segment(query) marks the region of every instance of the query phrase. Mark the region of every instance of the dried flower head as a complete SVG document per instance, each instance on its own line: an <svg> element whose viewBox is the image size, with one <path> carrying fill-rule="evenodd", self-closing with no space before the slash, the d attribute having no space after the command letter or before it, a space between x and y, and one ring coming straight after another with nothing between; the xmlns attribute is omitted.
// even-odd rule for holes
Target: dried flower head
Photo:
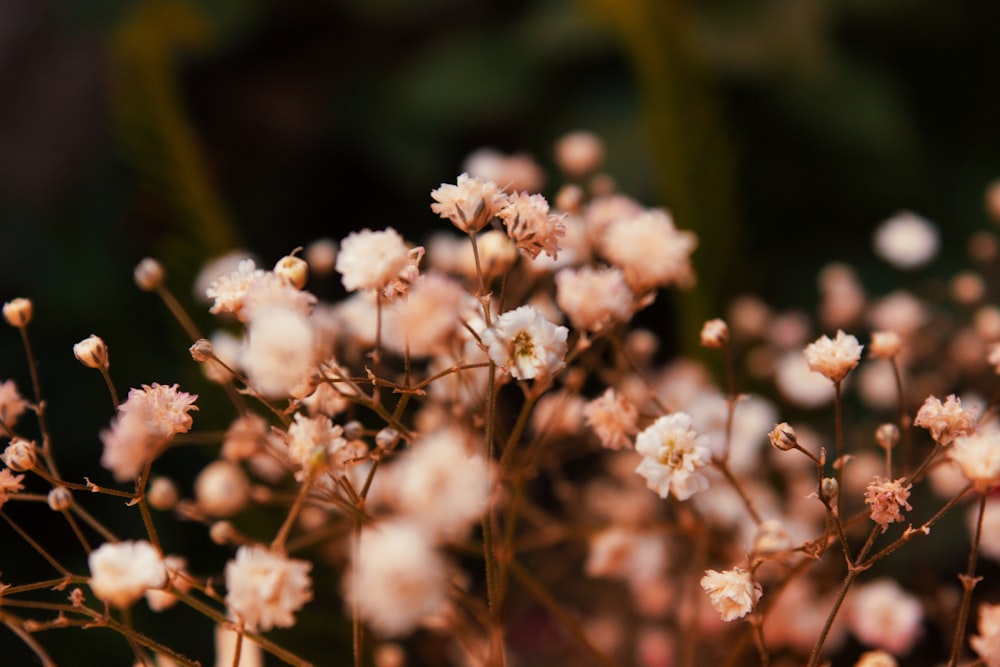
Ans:
<svg viewBox="0 0 1000 667"><path fill-rule="evenodd" d="M10 469L6 468L0 471L0 508L4 505L9 498L10 494L23 490L23 483L24 475L14 475Z"/></svg>
<svg viewBox="0 0 1000 667"><path fill-rule="evenodd" d="M517 379L547 378L563 368L567 349L566 342L568 334L568 328L553 324L532 306L526 305L502 314L492 326L484 331L481 336L483 344L487 346L489 355L499 369Z"/></svg>
<svg viewBox="0 0 1000 667"><path fill-rule="evenodd" d="M14 437L8 444L0 458L8 468L17 472L22 472L30 470L35 467L37 460L37 454L35 442L18 437Z"/></svg>
<svg viewBox="0 0 1000 667"><path fill-rule="evenodd" d="M262 310L252 319L248 328L248 343L243 360L252 386L266 396L272 398L283 398L289 396L295 387L307 379L315 361L313 329L308 318L296 310L275 305Z"/></svg>
<svg viewBox="0 0 1000 667"><path fill-rule="evenodd" d="M787 422L776 424L768 435L771 445L779 450L786 451L798 448L798 444L795 431Z"/></svg>
<svg viewBox="0 0 1000 667"><path fill-rule="evenodd" d="M682 411L668 415L662 416L637 436L635 450L645 457L635 471L647 479L647 486L665 499L671 492L680 500L685 500L708 487L708 479L699 471L710 462L710 453L705 436L698 435L691 427L692 423L691 416Z"/></svg>
<svg viewBox="0 0 1000 667"><path fill-rule="evenodd" d="M634 298L620 270L612 267L595 268L587 266L577 269L567 268L559 271L555 276L557 304L576 328L588 331L596 331L615 321L627 321L631 315L634 305Z"/></svg>
<svg viewBox="0 0 1000 667"><path fill-rule="evenodd" d="M893 331L876 331L872 333L869 349L870 354L875 357L886 358L891 358L897 355L902 348L902 341L899 335Z"/></svg>
<svg viewBox="0 0 1000 667"><path fill-rule="evenodd" d="M699 583L709 596L713 608L720 613L723 621L727 622L743 617L752 610L762 595L762 588L760 584L753 581L751 574L737 567L731 570L722 571L708 570Z"/></svg>
<svg viewBox="0 0 1000 667"><path fill-rule="evenodd" d="M855 636L864 644L883 649L896 655L906 655L911 649L923 631L923 611L919 599L903 590L896 582L890 579L880 579L865 584L855 589L848 611L848 622Z"/></svg>
<svg viewBox="0 0 1000 667"><path fill-rule="evenodd" d="M161 263L155 259L146 257L137 264L133 273L134 280L137 286L144 291L153 291L159 288L163 283L165 275L164 269Z"/></svg>
<svg viewBox="0 0 1000 667"><path fill-rule="evenodd" d="M341 243L336 262L336 270L341 274L344 287L349 291L362 290L379 290L388 297L405 291L403 284L411 283L417 276L416 265L423 253L423 248L409 249L400 234L391 227L381 231L364 230L350 233Z"/></svg>
<svg viewBox="0 0 1000 667"><path fill-rule="evenodd" d="M3 316L10 325L19 328L24 328L31 321L33 313L33 306L31 300L24 298L16 298L11 301L4 303L2 308Z"/></svg>
<svg viewBox="0 0 1000 667"><path fill-rule="evenodd" d="M295 622L294 613L312 599L312 584L309 573L313 565L308 561L289 558L285 555L257 545L239 547L234 559L228 562L225 568L225 577L227 592L225 600L230 611L244 621L249 628L267 631L275 627L292 627Z"/></svg>
<svg viewBox="0 0 1000 667"><path fill-rule="evenodd" d="M303 289L308 279L308 272L309 268L307 262L293 253L285 256L278 260L273 270L274 274L282 278L299 290Z"/></svg>
<svg viewBox="0 0 1000 667"><path fill-rule="evenodd" d="M127 607L140 598L147 589L160 589L167 583L166 567L160 553L151 543L144 541L126 541L117 543L105 543L89 555L88 562L91 574L90 585L96 597L107 603L120 608Z"/></svg>
<svg viewBox="0 0 1000 667"><path fill-rule="evenodd" d="M1000 483L1000 431L990 429L963 436L959 436L954 439L949 454L950 458L960 465L963 475L972 482L980 492L988 491Z"/></svg>
<svg viewBox="0 0 1000 667"><path fill-rule="evenodd" d="M889 523L900 522L904 519L901 511L903 507L906 511L913 510L908 501L912 484L903 485L903 479L893 480L884 480L877 475L868 486L865 493L865 503L871 506L870 515L872 521L881 526L883 534L887 529Z"/></svg>
<svg viewBox="0 0 1000 667"><path fill-rule="evenodd" d="M442 218L449 220L459 229L466 232L478 232L498 215L499 211L506 203L506 196L494 181L469 177L465 172L458 176L456 185L442 183L440 187L431 192L431 196L435 201L431 206L431 210Z"/></svg>
<svg viewBox="0 0 1000 667"><path fill-rule="evenodd" d="M638 409L627 397L616 393L613 388L608 388L601 396L590 401L584 407L583 414L586 424L592 428L600 440L603 447L615 450L625 448L631 445L630 437L638 432Z"/></svg>
<svg viewBox="0 0 1000 667"><path fill-rule="evenodd" d="M563 215L550 214L548 201L540 194L513 193L497 214L503 222L507 230L508 235L525 254L534 259L542 252L554 259L557 259L559 249L558 240L566 234Z"/></svg>
<svg viewBox="0 0 1000 667"><path fill-rule="evenodd" d="M883 449L890 450L899 442L900 436L900 430L894 423L883 423L876 429L875 436L876 441Z"/></svg>
<svg viewBox="0 0 1000 667"><path fill-rule="evenodd" d="M109 359L107 347L104 341L99 337L93 334L88 337L75 344L73 348L74 355L81 363L90 368L99 369L109 367Z"/></svg>
<svg viewBox="0 0 1000 667"><path fill-rule="evenodd" d="M914 425L928 429L933 439L942 446L948 445L957 437L974 433L977 428L977 415L974 409L967 410L962 407L961 400L953 394L947 397L944 403L934 396L929 396L919 410L914 420Z"/></svg>
<svg viewBox="0 0 1000 667"><path fill-rule="evenodd" d="M729 328L725 321L718 318L716 318L705 322L702 328L700 336L700 342L703 347L716 349L724 347L729 339Z"/></svg>
<svg viewBox="0 0 1000 667"><path fill-rule="evenodd" d="M842 330L838 330L835 338L831 340L828 336L823 336L805 348L805 354L809 367L812 371L820 373L836 383L841 382L851 370L857 366L860 359L863 347L854 336L845 334Z"/></svg>
<svg viewBox="0 0 1000 667"><path fill-rule="evenodd" d="M194 488L198 509L208 516L215 518L232 517L246 506L250 496L250 480L240 466L227 460L217 460L210 463L200 472L195 480Z"/></svg>

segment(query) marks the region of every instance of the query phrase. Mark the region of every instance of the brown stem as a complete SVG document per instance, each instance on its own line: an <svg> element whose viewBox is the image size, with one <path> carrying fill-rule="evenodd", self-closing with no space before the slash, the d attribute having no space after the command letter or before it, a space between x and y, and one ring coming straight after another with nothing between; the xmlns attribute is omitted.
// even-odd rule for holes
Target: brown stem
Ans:
<svg viewBox="0 0 1000 667"><path fill-rule="evenodd" d="M963 596L952 644L948 667L956 667L961 653L969 613L971 605L973 591L978 580L975 576L977 558L978 554L985 510L987 499L987 493L980 491L978 518L972 545L970 549L966 574L958 576L963 586Z"/></svg>

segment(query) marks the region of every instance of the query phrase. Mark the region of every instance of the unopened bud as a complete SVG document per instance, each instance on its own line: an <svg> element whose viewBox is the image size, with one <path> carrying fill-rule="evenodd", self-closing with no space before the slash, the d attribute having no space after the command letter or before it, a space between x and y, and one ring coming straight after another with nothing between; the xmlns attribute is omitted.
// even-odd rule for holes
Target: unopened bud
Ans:
<svg viewBox="0 0 1000 667"><path fill-rule="evenodd" d="M276 264L273 270L275 274L287 280L298 289L304 288L308 277L308 265L306 261L294 255L288 255L280 259Z"/></svg>
<svg viewBox="0 0 1000 667"><path fill-rule="evenodd" d="M66 487L60 486L56 486L48 493L47 501L51 510L61 512L69 509L72 503L72 496L70 491Z"/></svg>
<svg viewBox="0 0 1000 667"><path fill-rule="evenodd" d="M399 438L399 432L393 428L387 427L380 430L375 437L375 442L378 447L384 450L390 450L394 448L398 442Z"/></svg>
<svg viewBox="0 0 1000 667"><path fill-rule="evenodd" d="M195 343L190 346L189 351L192 357L196 362L203 363L210 361L214 357L214 352L212 344L208 339L200 338Z"/></svg>
<svg viewBox="0 0 1000 667"><path fill-rule="evenodd" d="M872 333L869 350L873 356L883 358L891 358L899 354L902 348L902 341L899 335L893 331L877 331Z"/></svg>
<svg viewBox="0 0 1000 667"><path fill-rule="evenodd" d="M101 338L93 334L74 345L73 350L74 356L84 365L90 368L99 369L105 369L109 367L109 358L107 346Z"/></svg>
<svg viewBox="0 0 1000 667"><path fill-rule="evenodd" d="M158 261L152 258L146 257L134 268L134 279L138 287L144 291L155 291L163 284L165 273L162 264Z"/></svg>
<svg viewBox="0 0 1000 667"><path fill-rule="evenodd" d="M785 451L798 448L798 444L796 434L793 428L786 422L776 424L772 431L768 434L771 444L777 449Z"/></svg>
<svg viewBox="0 0 1000 667"><path fill-rule="evenodd" d="M323 276L330 274L335 270L337 251L337 245L334 240L327 238L323 238L312 242L305 248L305 257L311 271L316 275Z"/></svg>
<svg viewBox="0 0 1000 667"><path fill-rule="evenodd" d="M364 431L363 425L358 420L353 420L346 423L343 428L344 432L343 434L346 439L352 441L360 439Z"/></svg>
<svg viewBox="0 0 1000 667"><path fill-rule="evenodd" d="M28 299L24 298L16 298L11 301L4 304L2 309L4 317L9 324L18 328L23 328L31 321L33 312L32 302Z"/></svg>
<svg viewBox="0 0 1000 667"><path fill-rule="evenodd" d="M876 440L881 447L887 450L892 449L898 443L900 436L899 428L895 424L889 423L885 423L878 427L875 433Z"/></svg>
<svg viewBox="0 0 1000 667"><path fill-rule="evenodd" d="M180 497L179 491L173 481L165 477L156 477L151 482L146 495L149 505L155 509L165 511L172 509L177 503Z"/></svg>
<svg viewBox="0 0 1000 667"><path fill-rule="evenodd" d="M195 495L199 509L211 517L228 517L234 515L244 508L249 498L250 482L246 474L239 465L223 460L218 460L211 463L200 472L195 482Z"/></svg>
<svg viewBox="0 0 1000 667"><path fill-rule="evenodd" d="M37 455L35 443L24 439L15 437L10 442L0 457L7 466L7 467L16 472L22 472L30 470L35 467L37 460Z"/></svg>
<svg viewBox="0 0 1000 667"><path fill-rule="evenodd" d="M839 485L836 479L831 477L822 478L821 487L821 493L823 498L827 500L831 500L835 498L839 490Z"/></svg>
<svg viewBox="0 0 1000 667"><path fill-rule="evenodd" d="M233 541L238 534L231 523L227 521L216 521L210 528L209 535L211 540L218 545L224 545Z"/></svg>
<svg viewBox="0 0 1000 667"><path fill-rule="evenodd" d="M729 339L729 330L728 326L724 320L716 318L705 322L700 334L701 345L707 348L723 348Z"/></svg>

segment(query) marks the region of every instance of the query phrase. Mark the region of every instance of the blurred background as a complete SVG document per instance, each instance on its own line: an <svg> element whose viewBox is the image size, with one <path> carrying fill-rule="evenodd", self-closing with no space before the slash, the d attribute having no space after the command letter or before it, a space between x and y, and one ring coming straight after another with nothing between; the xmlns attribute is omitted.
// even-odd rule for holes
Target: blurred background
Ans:
<svg viewBox="0 0 1000 667"><path fill-rule="evenodd" d="M0 0L0 301L22 296L35 301L34 334L55 437L65 443L65 476L91 474L112 409L98 377L72 360L71 345L93 332L107 340L118 387L154 382L206 386L186 357L186 339L156 299L135 289L131 267L147 254L163 260L172 286L204 327L211 321L188 288L203 261L237 247L256 252L265 265L319 237L341 238L353 229L395 227L416 243L442 224L430 211L430 190L457 177L463 158L480 146L532 154L554 176L552 144L567 131L589 129L607 141L606 169L624 191L647 205L671 208L678 226L700 234L694 311L715 316L734 295L756 291L774 306L813 309L816 271L831 259L851 262L867 285L896 280L869 250L874 225L902 208L916 211L941 226L943 255L930 271L946 276L962 263L969 233L989 227L982 192L1000 173L1000 3L972 0L773 0L769 1L579 0ZM1 373L29 392L26 365L15 332L0 339ZM321 296L337 295L336 281L309 286ZM12 576L31 556L3 564ZM206 568L225 559L222 551L206 555ZM18 645L12 636L0 633L0 646Z"/></svg>

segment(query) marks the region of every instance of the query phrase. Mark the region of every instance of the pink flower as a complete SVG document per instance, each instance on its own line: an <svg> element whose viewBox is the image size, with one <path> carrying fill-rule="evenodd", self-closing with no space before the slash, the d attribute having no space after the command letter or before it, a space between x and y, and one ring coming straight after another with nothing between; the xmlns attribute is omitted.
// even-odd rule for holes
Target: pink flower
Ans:
<svg viewBox="0 0 1000 667"><path fill-rule="evenodd" d="M1000 667L1000 604L996 605L984 603L980 605L978 616L978 635L974 635L969 638L970 645L988 667Z"/></svg>
<svg viewBox="0 0 1000 667"><path fill-rule="evenodd" d="M505 206L499 211L498 216L506 226L508 235L524 253L533 259L543 252L556 260L559 251L558 238L565 236L565 227L561 215L550 214L548 201L541 195L537 194L516 193L511 195Z"/></svg>
<svg viewBox="0 0 1000 667"><path fill-rule="evenodd" d="M584 408L584 422L594 430L601 442L602 446L608 449L621 449L631 445L629 437L637 433L638 409L624 396L616 395L614 389L608 388L601 396L588 402Z"/></svg>
<svg viewBox="0 0 1000 667"><path fill-rule="evenodd" d="M7 380L0 384L0 417L8 428L13 428L16 424L18 419L27 407L27 401L22 398L18 391L15 383L11 380Z"/></svg>
<svg viewBox="0 0 1000 667"><path fill-rule="evenodd" d="M564 269L558 272L555 277L557 291L556 300L559 307L569 318L575 327L588 331L596 331L615 321L627 321L631 315L634 305L634 298L620 270L616 268L599 268L583 267L579 269Z"/></svg>
<svg viewBox="0 0 1000 667"><path fill-rule="evenodd" d="M341 274L344 287L349 291L374 289L379 290L388 298L405 292L407 287L417 276L417 266L423 254L423 247L409 249L398 232L391 228L380 231L365 230L350 233L342 242L336 261L336 270Z"/></svg>
<svg viewBox="0 0 1000 667"><path fill-rule="evenodd" d="M468 232L478 232L495 217L506 202L506 197L494 181L471 178L464 173L458 176L456 185L444 184L430 193L435 202L431 206L432 211L441 217L451 221L458 229Z"/></svg>
<svg viewBox="0 0 1000 667"><path fill-rule="evenodd" d="M948 396L943 404L939 399L933 396L928 397L919 410L914 421L914 425L928 429L933 439L943 446L949 445L956 437L975 433L977 424L975 411L963 409L959 398L953 394Z"/></svg>
<svg viewBox="0 0 1000 667"><path fill-rule="evenodd" d="M14 475L10 469L6 468L0 471L0 507L2 507L9 498L9 494L17 492L24 489L22 482L25 475Z"/></svg>
<svg viewBox="0 0 1000 667"><path fill-rule="evenodd" d="M894 580L882 579L864 585L855 591L849 611L849 623L856 637L864 644L883 649L897 655L905 655L910 651L922 632L923 611L918 599L904 591Z"/></svg>
<svg viewBox="0 0 1000 667"><path fill-rule="evenodd" d="M870 518L881 527L883 533L887 530L888 524L900 521L904 518L900 510L902 506L908 511L913 509L907 501L913 484L902 485L902 480L884 480L878 476L868 485L865 494L865 503L871 506Z"/></svg>

